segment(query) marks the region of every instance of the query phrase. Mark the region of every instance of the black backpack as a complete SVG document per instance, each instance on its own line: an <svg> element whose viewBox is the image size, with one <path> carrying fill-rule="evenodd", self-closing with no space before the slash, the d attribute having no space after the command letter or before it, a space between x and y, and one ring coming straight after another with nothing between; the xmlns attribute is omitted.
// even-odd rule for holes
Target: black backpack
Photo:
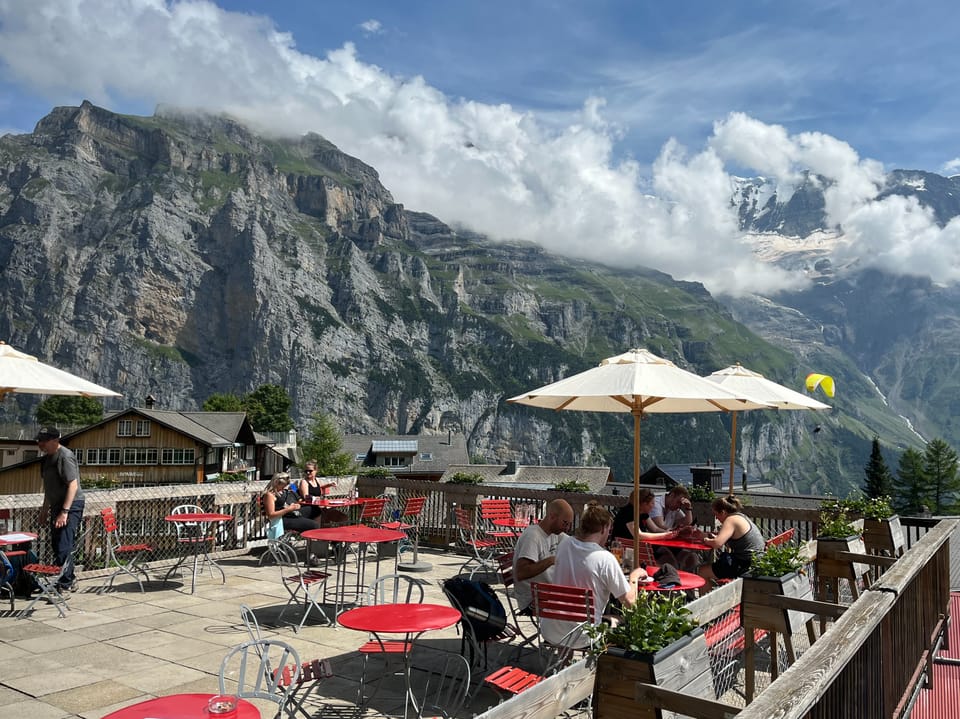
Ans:
<svg viewBox="0 0 960 719"><path fill-rule="evenodd" d="M464 619L469 622L478 641L482 642L500 635L506 626L506 613L503 605L490 585L485 582L460 576L444 580L443 588L452 605L463 613Z"/></svg>

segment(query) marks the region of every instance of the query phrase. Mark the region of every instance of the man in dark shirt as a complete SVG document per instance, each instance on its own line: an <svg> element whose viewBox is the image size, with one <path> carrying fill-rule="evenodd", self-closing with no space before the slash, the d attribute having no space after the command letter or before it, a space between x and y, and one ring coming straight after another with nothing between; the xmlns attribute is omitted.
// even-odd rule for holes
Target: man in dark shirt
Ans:
<svg viewBox="0 0 960 719"><path fill-rule="evenodd" d="M76 580L74 571L73 554L78 529L81 522L84 506L84 497L81 489L78 465L74 454L60 443L60 432L56 427L48 426L41 429L36 438L38 446L43 455L41 459L41 474L44 490L44 499L40 510L39 521L41 525L50 520L52 550L57 564L63 568L59 581L60 590L76 591Z"/></svg>

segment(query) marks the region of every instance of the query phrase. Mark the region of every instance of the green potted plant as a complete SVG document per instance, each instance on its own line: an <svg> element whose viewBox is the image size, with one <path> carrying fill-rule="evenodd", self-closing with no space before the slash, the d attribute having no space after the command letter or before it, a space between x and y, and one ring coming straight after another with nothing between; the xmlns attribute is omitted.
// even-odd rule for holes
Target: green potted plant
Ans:
<svg viewBox="0 0 960 719"><path fill-rule="evenodd" d="M866 550L871 553L884 554L895 557L902 555L904 550L905 544L899 517L894 510L889 496L884 495L879 497L864 497L862 504L863 526L863 538Z"/></svg>
<svg viewBox="0 0 960 719"><path fill-rule="evenodd" d="M693 485L688 488L690 497L692 504L694 523L703 527L713 527L715 523L715 518L712 511L712 502L716 496L715 492L708 486L697 485Z"/></svg>
<svg viewBox="0 0 960 719"><path fill-rule="evenodd" d="M818 578L844 578L854 582L870 569L867 565L851 562L837 557L838 552L866 553L863 537L863 519L853 519L850 514L852 508L851 500L827 499L821 505L817 541L817 554L816 565Z"/></svg>
<svg viewBox="0 0 960 719"><path fill-rule="evenodd" d="M661 719L660 709L638 707L634 700L634 685L638 680L705 698L713 698L713 687L705 637L696 619L685 606L683 594L641 591L634 606L621 608L615 627L606 622L587 630L593 640L593 653L598 658L594 694L596 719L619 719L624 716Z"/></svg>
<svg viewBox="0 0 960 719"><path fill-rule="evenodd" d="M755 554L748 573L742 577L741 606L741 617L745 624L778 632L792 634L813 618L813 614L771 607L769 600L769 595L781 595L803 599L813 598L812 586L806 574L807 558L802 554L797 543L787 542L783 544L768 546L763 553Z"/></svg>

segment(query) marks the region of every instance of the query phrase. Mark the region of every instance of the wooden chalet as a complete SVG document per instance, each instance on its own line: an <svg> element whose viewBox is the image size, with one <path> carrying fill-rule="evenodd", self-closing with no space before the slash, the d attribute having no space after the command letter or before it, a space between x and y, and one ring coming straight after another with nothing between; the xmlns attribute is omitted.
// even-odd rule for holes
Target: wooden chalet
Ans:
<svg viewBox="0 0 960 719"><path fill-rule="evenodd" d="M451 465L469 462L465 438L462 434L449 433L438 435L344 435L342 445L359 467L384 467L397 477L437 481Z"/></svg>
<svg viewBox="0 0 960 719"><path fill-rule="evenodd" d="M248 479L257 479L263 470L273 440L255 433L244 412L186 412L132 407L113 414L97 423L65 435L60 441L76 454L80 467L81 485L126 487L197 483L216 477L223 472L244 472ZM42 492L38 466L39 457L0 469L0 495Z"/></svg>

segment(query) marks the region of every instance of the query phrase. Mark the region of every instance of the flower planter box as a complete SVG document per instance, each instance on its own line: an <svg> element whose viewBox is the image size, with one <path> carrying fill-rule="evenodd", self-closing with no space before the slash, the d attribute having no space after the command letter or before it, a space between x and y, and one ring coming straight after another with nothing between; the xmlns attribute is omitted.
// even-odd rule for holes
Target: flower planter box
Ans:
<svg viewBox="0 0 960 719"><path fill-rule="evenodd" d="M596 719L670 719L681 716L673 712L640 705L635 700L635 683L641 681L682 692L690 696L711 699L715 698L705 637L702 629L698 629L655 654L639 654L612 647L598 657L594 694Z"/></svg>
<svg viewBox="0 0 960 719"><path fill-rule="evenodd" d="M902 556L905 546L903 533L898 514L886 519L880 520L864 519L864 530L863 539L867 553L886 554L893 557Z"/></svg>
<svg viewBox="0 0 960 719"><path fill-rule="evenodd" d="M755 577L748 575L742 577L741 616L744 624L786 634L795 634L815 615L809 613L772 607L766 599L771 595L781 595L803 599L813 599L812 585L807 577L796 572L779 577Z"/></svg>
<svg viewBox="0 0 960 719"><path fill-rule="evenodd" d="M851 536L844 538L835 538L821 537L817 541L816 569L818 578L832 578L847 579L854 582L868 572L870 568L867 564L855 563L835 557L838 552L867 553L863 538L859 536Z"/></svg>

